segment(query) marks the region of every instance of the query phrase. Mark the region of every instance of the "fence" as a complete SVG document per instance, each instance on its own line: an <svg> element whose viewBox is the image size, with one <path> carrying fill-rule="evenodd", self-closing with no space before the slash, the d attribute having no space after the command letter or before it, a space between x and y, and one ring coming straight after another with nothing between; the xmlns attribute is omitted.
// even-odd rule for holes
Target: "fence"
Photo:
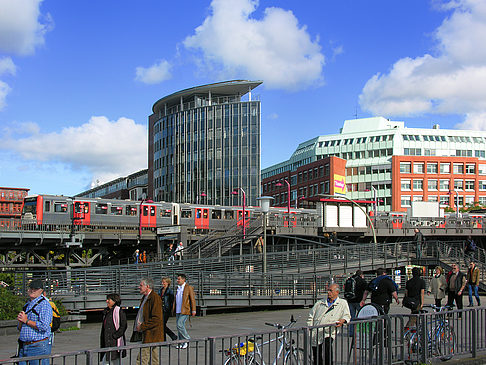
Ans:
<svg viewBox="0 0 486 365"><path fill-rule="evenodd" d="M178 364L237 365L250 364L294 364L303 365L312 364L314 356L319 355L318 344L323 343L321 355L336 364L390 365L416 363L427 363L435 359L447 359L458 355L475 357L481 352L486 351L486 307L441 312L433 312L416 315L401 315L383 316L353 321L355 331L351 334L348 326L337 328L332 325L294 328L292 320L287 324L270 324L275 330L263 332L192 339L187 342L177 341L152 344L132 344L124 347L104 349L95 349L41 357L24 358L31 359L49 358L50 364L101 364L101 358L115 350L125 351L127 356L123 358L123 364L131 364L136 362L137 357L145 356L151 364ZM12 359L0 362L4 364L15 364L19 359ZM416 321L416 325L410 328L410 321L413 317ZM181 348L185 343L188 348Z"/></svg>

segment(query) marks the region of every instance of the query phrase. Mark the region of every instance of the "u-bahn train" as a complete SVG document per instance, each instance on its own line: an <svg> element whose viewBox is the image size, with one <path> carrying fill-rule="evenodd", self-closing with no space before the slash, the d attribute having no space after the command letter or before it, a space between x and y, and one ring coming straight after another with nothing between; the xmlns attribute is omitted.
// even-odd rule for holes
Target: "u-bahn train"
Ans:
<svg viewBox="0 0 486 365"><path fill-rule="evenodd" d="M37 195L25 197L22 215L22 222L46 226L62 225L99 226L109 227L120 226L146 227L154 228L180 225L195 229L226 229L230 226L243 226L243 207L178 203L105 199L96 198L92 199L49 195ZM279 215L286 214L287 224L296 225L297 220L307 219L312 220L316 210L302 209L291 209L289 218L286 208L271 207L268 214ZM250 207L244 209L246 226L251 219L261 215L260 207Z"/></svg>

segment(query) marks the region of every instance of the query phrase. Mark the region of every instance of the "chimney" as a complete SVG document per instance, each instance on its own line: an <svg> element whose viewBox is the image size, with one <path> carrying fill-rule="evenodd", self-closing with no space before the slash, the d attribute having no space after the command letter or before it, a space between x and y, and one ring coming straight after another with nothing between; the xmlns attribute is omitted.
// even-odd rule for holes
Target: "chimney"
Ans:
<svg viewBox="0 0 486 365"><path fill-rule="evenodd" d="M440 129L440 125L438 124L434 124L432 128L434 129L438 129L436 130Z"/></svg>

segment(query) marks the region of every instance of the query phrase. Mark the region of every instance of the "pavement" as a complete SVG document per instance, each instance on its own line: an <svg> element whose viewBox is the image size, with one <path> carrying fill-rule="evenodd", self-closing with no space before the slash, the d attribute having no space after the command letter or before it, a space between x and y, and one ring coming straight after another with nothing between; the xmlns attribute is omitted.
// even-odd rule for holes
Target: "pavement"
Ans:
<svg viewBox="0 0 486 365"><path fill-rule="evenodd" d="M293 308L291 309L271 309L246 312L230 312L225 309L224 313L212 314L202 317L192 317L189 324L189 320L186 326L190 335L193 339L214 336L230 335L270 331L272 327L267 326L264 322L287 324L292 314L297 321L295 327L305 326L306 321L310 308ZM82 350L99 348L101 324L101 313L98 321L91 315L92 321L83 324L81 329L61 332L55 334L55 342L52 354L64 353ZM18 335L8 335L2 337L0 343L0 359L7 359L15 353ZM392 304L390 314L410 314L409 310L400 305ZM126 336L128 341L132 332L134 315L129 318ZM168 327L176 332L175 318L171 317L168 322ZM433 304L433 299L426 295L425 304ZM467 298L464 299L467 305Z"/></svg>

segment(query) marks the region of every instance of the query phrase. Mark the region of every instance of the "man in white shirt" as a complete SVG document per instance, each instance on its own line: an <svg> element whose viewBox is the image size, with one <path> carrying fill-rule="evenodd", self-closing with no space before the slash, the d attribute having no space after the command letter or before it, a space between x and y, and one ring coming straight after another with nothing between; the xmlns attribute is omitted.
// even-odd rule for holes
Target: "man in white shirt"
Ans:
<svg viewBox="0 0 486 365"><path fill-rule="evenodd" d="M195 294L194 290L192 286L186 283L186 274L178 274L177 281L178 286L175 297L173 308L176 315L176 321L178 333L178 339L181 340L185 339L189 341L190 337L185 327L185 324L190 315L195 316L196 314L196 307ZM185 343L179 347L182 348L187 348L187 343Z"/></svg>

